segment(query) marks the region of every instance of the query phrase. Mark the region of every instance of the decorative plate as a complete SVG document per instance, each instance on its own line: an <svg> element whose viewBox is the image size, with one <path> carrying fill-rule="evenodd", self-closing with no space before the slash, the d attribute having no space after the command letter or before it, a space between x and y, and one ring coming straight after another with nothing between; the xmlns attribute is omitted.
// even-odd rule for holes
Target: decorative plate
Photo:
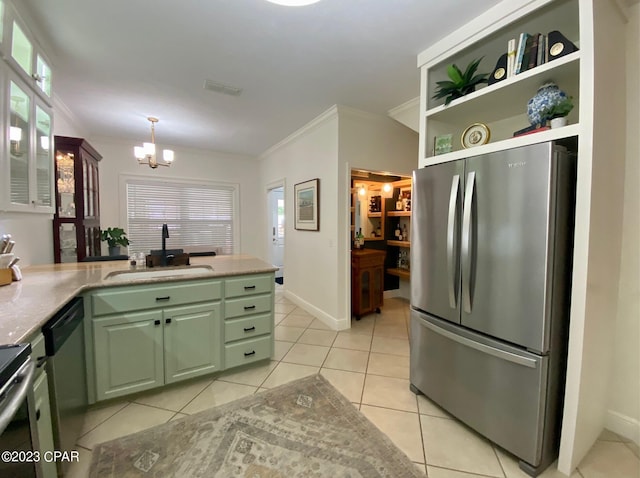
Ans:
<svg viewBox="0 0 640 478"><path fill-rule="evenodd" d="M474 123L465 129L462 135L461 140L462 146L465 148L469 148L488 143L490 138L490 131L486 124L480 123Z"/></svg>

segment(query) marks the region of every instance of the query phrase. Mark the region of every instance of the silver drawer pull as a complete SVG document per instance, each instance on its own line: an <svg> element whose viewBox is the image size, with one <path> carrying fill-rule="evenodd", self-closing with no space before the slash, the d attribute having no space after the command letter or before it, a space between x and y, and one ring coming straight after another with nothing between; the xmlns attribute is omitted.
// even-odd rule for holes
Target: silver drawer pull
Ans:
<svg viewBox="0 0 640 478"><path fill-rule="evenodd" d="M253 327L246 327L244 328L244 332L248 332L253 331L255 330L255 326L251 326Z"/></svg>
<svg viewBox="0 0 640 478"><path fill-rule="evenodd" d="M254 305L250 305L252 306L244 306L244 310L251 310L256 308L256 306Z"/></svg>
<svg viewBox="0 0 640 478"><path fill-rule="evenodd" d="M247 353L246 351L244 354L245 357L251 356L256 354L255 350L252 351Z"/></svg>

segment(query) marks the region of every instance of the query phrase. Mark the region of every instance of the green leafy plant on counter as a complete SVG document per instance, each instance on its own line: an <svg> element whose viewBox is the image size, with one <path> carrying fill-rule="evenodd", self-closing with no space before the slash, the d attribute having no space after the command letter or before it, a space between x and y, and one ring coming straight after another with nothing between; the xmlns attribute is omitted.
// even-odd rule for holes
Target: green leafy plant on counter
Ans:
<svg viewBox="0 0 640 478"><path fill-rule="evenodd" d="M106 241L109 247L123 246L127 246L131 243L126 236L126 232L121 228L117 227L113 228L110 227L105 230L102 230L100 236L102 241Z"/></svg>
<svg viewBox="0 0 640 478"><path fill-rule="evenodd" d="M553 105L542 110L540 114L541 118L545 120L550 120L556 118L566 117L570 113L574 107L573 101L573 97L568 96L570 97L566 97L559 102Z"/></svg>
<svg viewBox="0 0 640 478"><path fill-rule="evenodd" d="M446 80L436 82L439 88L435 93L433 99L445 98L445 105L447 105L453 100L464 96L474 91L477 85L488 82L489 73L483 73L475 74L478 67L483 58L482 57L471 62L467 67L463 73L457 65L453 64L447 67L447 73L451 81Z"/></svg>

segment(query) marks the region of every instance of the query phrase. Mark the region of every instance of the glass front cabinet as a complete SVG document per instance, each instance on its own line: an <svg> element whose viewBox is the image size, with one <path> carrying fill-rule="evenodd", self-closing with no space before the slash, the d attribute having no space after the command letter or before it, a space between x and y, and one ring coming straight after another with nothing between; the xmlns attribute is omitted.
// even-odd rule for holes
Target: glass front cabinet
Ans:
<svg viewBox="0 0 640 478"><path fill-rule="evenodd" d="M88 256L99 256L101 247L100 238L99 178L98 164L102 157L85 139L55 135L55 187L56 207L53 224L54 246L54 259L56 263L82 261Z"/></svg>
<svg viewBox="0 0 640 478"><path fill-rule="evenodd" d="M51 105L51 68L27 29L20 20L12 5L5 0L0 0L0 53L3 59L0 63L0 89L2 93L0 123L4 132L0 141L4 158L0 163L3 181L0 190L0 209L8 211L54 213L53 186L53 153L51 149L53 125L53 117Z"/></svg>

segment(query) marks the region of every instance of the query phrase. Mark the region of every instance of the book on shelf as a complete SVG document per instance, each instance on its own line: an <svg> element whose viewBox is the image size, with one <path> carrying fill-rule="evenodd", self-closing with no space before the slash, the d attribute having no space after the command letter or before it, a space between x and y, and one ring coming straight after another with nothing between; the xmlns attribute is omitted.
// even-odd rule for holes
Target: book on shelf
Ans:
<svg viewBox="0 0 640 478"><path fill-rule="evenodd" d="M516 60L514 74L516 75L520 73L522 68L523 63L523 59L528 39L531 36L527 33L524 32L519 35L519 39L518 46L516 54Z"/></svg>
<svg viewBox="0 0 640 478"><path fill-rule="evenodd" d="M538 46L536 66L537 66L541 65L545 63L546 39L546 35L540 34L538 34Z"/></svg>
<svg viewBox="0 0 640 478"><path fill-rule="evenodd" d="M532 35L529 54L528 59L527 70L536 67L538 64L538 54L540 35L539 33Z"/></svg>
<svg viewBox="0 0 640 478"><path fill-rule="evenodd" d="M534 124L536 125L530 125L530 126L519 130L514 132L512 137L514 137L531 134L549 130L550 128L549 126L538 124Z"/></svg>
<svg viewBox="0 0 640 478"><path fill-rule="evenodd" d="M516 48L516 40L513 39L508 42L508 60L513 58L513 62L508 64L507 77L513 76L545 63L548 61L548 39L547 35L537 33L532 35L524 32L519 35Z"/></svg>
<svg viewBox="0 0 640 478"><path fill-rule="evenodd" d="M507 78L511 77L514 75L516 55L516 39L512 39L508 41L507 54Z"/></svg>

